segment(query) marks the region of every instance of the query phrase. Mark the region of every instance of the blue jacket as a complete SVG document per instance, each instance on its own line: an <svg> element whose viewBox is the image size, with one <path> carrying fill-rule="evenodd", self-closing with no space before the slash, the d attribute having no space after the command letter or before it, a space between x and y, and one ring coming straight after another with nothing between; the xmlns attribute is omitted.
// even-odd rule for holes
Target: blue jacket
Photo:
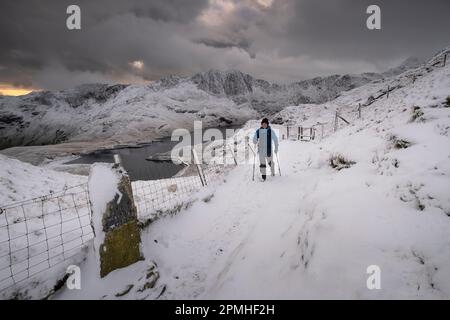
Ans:
<svg viewBox="0 0 450 320"><path fill-rule="evenodd" d="M262 128L257 129L254 135L253 139L253 143L256 144L258 143L258 151L260 155L260 156L264 156L269 157L272 155L272 140L274 143L276 151L278 148L278 138L275 132L275 131L272 130L270 126L269 125L266 129Z"/></svg>

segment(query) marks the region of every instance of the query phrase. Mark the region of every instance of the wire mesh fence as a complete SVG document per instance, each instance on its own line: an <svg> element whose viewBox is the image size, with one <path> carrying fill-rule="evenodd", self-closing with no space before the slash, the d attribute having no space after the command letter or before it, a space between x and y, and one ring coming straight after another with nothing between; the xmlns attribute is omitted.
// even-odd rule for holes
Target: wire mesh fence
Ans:
<svg viewBox="0 0 450 320"><path fill-rule="evenodd" d="M217 182L224 178L225 174L234 167L236 166L234 165L228 164L202 164L201 166L204 174L205 178L207 184L211 184L215 182Z"/></svg>
<svg viewBox="0 0 450 320"><path fill-rule="evenodd" d="M132 182L133 196L137 210L138 218L141 220L151 220L155 218L163 212L173 210L179 208L190 196L194 192L198 190L202 187L202 183L198 175L190 175L192 176L179 177L163 179L143 181L136 181Z"/></svg>
<svg viewBox="0 0 450 320"><path fill-rule="evenodd" d="M7 205L0 206L0 293L23 281L33 278L37 274L45 272L60 272L62 266L72 264L75 258L95 235L93 230L88 185L85 183L43 196ZM167 211L177 211L184 205L193 201L193 194L205 186L220 180L233 165L203 163L197 166L192 165L186 168L181 175L170 178L144 181L132 181L134 200L140 221L148 221ZM58 270L53 268L59 264Z"/></svg>
<svg viewBox="0 0 450 320"><path fill-rule="evenodd" d="M0 208L0 290L4 290L24 280L69 260L80 252L87 242L93 238L94 234L91 225L91 213L87 183L64 189L60 192L29 200L20 202Z"/></svg>
<svg viewBox="0 0 450 320"><path fill-rule="evenodd" d="M205 185L209 185L220 180L224 175L234 165L214 164L208 164L204 163L199 166L200 172L192 166L191 171L185 175L178 177L163 179L144 181L136 181L132 182L133 195L137 209L138 217L141 221L150 221L165 213L176 212L184 205L191 202L194 193L199 190Z"/></svg>

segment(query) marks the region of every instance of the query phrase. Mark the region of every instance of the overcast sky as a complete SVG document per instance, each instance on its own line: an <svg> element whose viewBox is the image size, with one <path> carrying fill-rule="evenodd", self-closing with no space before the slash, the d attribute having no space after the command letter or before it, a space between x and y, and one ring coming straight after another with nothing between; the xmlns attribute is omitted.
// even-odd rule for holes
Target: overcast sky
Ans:
<svg viewBox="0 0 450 320"><path fill-rule="evenodd" d="M268 80L285 82L338 73L358 73L368 71L383 71L410 56L427 57L450 44L450 0L384 0L380 1L350 0L319 1L315 0L136 0L0 0L0 88L10 86L45 89L64 89L83 83L101 82L114 83L133 83L154 80L169 74L189 74L210 69L236 69ZM66 7L71 4L78 4L81 9L81 30L70 31L66 27ZM371 3L381 6L381 30L367 30L366 25L366 9Z"/></svg>

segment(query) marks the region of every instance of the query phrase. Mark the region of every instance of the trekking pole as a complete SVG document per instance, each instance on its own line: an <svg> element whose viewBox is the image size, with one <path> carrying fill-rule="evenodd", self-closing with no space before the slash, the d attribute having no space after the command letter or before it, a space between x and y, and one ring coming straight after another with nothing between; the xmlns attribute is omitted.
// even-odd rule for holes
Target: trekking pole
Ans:
<svg viewBox="0 0 450 320"><path fill-rule="evenodd" d="M255 172L256 156L256 144L254 150L252 147L253 155L254 153L253 169L253 174L252 181L254 181L255 177Z"/></svg>
<svg viewBox="0 0 450 320"><path fill-rule="evenodd" d="M275 153L278 165L279 170L279 174L281 177L281 172L279 160L278 155L278 153Z"/></svg>
<svg viewBox="0 0 450 320"><path fill-rule="evenodd" d="M253 165L253 174L252 181L254 181L255 170L256 156L256 152L250 144L248 144L248 145L254 156ZM255 147L256 149L256 144Z"/></svg>
<svg viewBox="0 0 450 320"><path fill-rule="evenodd" d="M252 181L254 181L255 175L255 166L256 158L256 154L254 154L253 169L253 174Z"/></svg>

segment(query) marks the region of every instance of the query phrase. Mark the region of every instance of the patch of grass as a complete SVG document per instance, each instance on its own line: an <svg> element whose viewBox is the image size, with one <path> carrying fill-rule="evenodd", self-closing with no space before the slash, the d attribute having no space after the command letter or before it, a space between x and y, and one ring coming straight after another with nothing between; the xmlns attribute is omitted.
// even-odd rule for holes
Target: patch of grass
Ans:
<svg viewBox="0 0 450 320"><path fill-rule="evenodd" d="M349 168L353 165L357 163L356 162L346 159L343 155L339 154L332 154L330 157L329 161L329 165L334 169L338 170L338 171L343 169L345 168Z"/></svg>
<svg viewBox="0 0 450 320"><path fill-rule="evenodd" d="M411 146L413 144L409 141L404 139L401 139L394 135L391 135L389 139L395 149L405 149Z"/></svg>
<svg viewBox="0 0 450 320"><path fill-rule="evenodd" d="M422 107L417 106L413 106L412 111L412 112L411 122L421 121L425 121L424 116L424 114L421 108Z"/></svg>

